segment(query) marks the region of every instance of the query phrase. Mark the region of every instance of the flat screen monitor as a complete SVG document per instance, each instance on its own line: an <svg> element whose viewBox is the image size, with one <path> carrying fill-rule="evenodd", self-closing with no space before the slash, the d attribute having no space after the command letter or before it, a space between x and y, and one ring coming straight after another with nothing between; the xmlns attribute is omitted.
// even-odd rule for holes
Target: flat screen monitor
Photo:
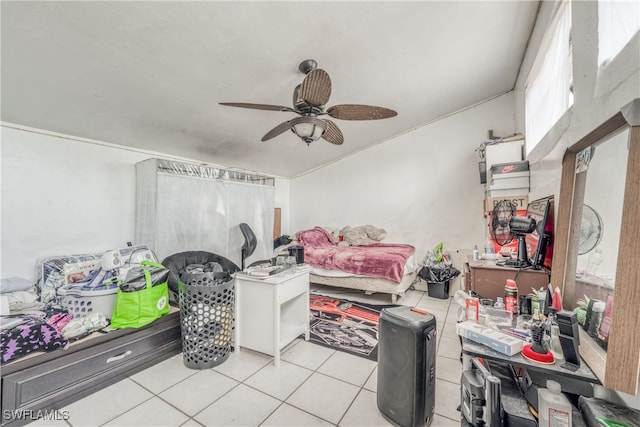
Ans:
<svg viewBox="0 0 640 427"><path fill-rule="evenodd" d="M536 222L536 230L532 233L526 234L525 238L529 260L533 267L538 269L543 267L550 270L553 250L553 226L554 222L553 215L553 196L550 196L529 202L527 207L526 216L533 218Z"/></svg>

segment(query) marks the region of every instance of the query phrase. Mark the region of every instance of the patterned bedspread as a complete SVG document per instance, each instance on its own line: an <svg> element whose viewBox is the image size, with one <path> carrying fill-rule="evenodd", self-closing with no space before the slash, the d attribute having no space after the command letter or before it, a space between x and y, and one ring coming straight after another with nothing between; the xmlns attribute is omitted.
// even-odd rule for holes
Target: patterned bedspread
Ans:
<svg viewBox="0 0 640 427"><path fill-rule="evenodd" d="M333 270L339 270L356 274L387 279L399 283L401 282L404 274L404 267L408 259L415 251L414 246L403 244L385 244L381 243L359 246L339 246L334 243L332 238L326 230L320 227L307 230L299 231L296 235L297 240L304 248L305 262L313 266Z"/></svg>

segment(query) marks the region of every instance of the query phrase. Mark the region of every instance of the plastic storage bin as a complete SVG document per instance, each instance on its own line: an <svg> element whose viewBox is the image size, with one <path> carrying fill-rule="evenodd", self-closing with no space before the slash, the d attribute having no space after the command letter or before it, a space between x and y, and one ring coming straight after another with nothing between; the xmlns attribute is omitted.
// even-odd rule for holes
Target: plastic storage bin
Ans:
<svg viewBox="0 0 640 427"><path fill-rule="evenodd" d="M103 314L107 318L111 320L118 288L116 284L115 288L96 290L80 290L60 288L58 294L61 300L61 304L63 308L72 313L75 318L80 317L85 317L98 312Z"/></svg>
<svg viewBox="0 0 640 427"><path fill-rule="evenodd" d="M445 280L447 281L437 282L427 281L428 289L428 294L430 297L442 299L449 299L449 288L450 280Z"/></svg>
<svg viewBox="0 0 640 427"><path fill-rule="evenodd" d="M233 333L235 293L233 279L221 284L213 280L212 276L204 276L187 282L178 284L178 290L183 350L183 362L186 367L194 369L207 369L219 365L229 357L232 349L231 345Z"/></svg>

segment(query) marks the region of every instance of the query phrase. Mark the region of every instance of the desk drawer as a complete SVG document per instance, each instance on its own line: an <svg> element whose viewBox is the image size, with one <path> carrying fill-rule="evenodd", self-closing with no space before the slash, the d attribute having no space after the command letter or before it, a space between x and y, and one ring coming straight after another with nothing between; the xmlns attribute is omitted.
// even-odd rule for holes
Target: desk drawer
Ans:
<svg viewBox="0 0 640 427"><path fill-rule="evenodd" d="M278 303L281 304L309 290L309 274L303 274L278 286L277 290L278 294Z"/></svg>

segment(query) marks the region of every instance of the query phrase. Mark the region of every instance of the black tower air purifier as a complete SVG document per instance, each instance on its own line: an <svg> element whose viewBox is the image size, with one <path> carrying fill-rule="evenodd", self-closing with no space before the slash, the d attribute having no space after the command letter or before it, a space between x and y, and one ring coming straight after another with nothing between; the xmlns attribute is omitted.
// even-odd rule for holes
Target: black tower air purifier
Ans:
<svg viewBox="0 0 640 427"><path fill-rule="evenodd" d="M436 331L436 320L434 316L422 310L403 306L382 309L379 321L377 396L377 406L385 418L397 425L405 427L429 425L433 419L435 408Z"/></svg>

